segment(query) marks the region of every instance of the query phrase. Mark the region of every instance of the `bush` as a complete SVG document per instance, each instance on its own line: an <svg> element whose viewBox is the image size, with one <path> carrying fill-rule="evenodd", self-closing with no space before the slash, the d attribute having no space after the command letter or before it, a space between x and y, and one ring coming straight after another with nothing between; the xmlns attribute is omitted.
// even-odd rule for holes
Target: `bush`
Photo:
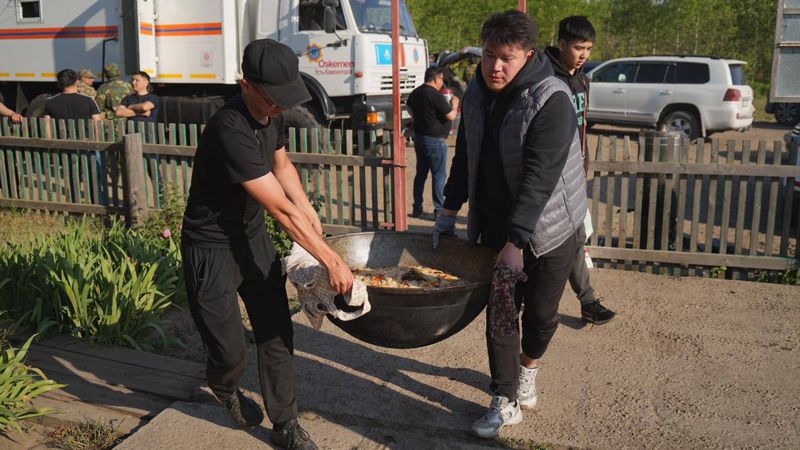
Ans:
<svg viewBox="0 0 800 450"><path fill-rule="evenodd" d="M31 344L36 335L30 337L21 348L15 348L8 345L5 334L0 337L0 432L17 431L23 431L21 421L25 419L54 413L56 410L52 408L33 408L31 400L48 392L65 386L47 378L41 370L25 365L24 360Z"/></svg>
<svg viewBox="0 0 800 450"><path fill-rule="evenodd" d="M158 333L164 346L170 342L163 332L160 316L176 302L186 301L179 250L173 239L147 238L116 221L110 229L95 230L84 221L52 236L42 237L25 244L11 244L0 255L0 271L11 280L0 288L0 310L7 311L19 325L37 328L43 325L53 324L56 331L106 344L126 345L138 349L151 349L150 335L154 332Z"/></svg>

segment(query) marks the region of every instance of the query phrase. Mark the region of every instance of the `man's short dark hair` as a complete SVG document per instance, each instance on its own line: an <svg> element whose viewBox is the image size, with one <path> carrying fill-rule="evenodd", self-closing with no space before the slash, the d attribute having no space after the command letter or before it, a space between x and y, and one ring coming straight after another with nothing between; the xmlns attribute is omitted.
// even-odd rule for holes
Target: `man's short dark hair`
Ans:
<svg viewBox="0 0 800 450"><path fill-rule="evenodd" d="M78 80L78 74L74 70L70 69L65 69L58 72L56 77L58 87L63 90L65 88L72 86L76 84Z"/></svg>
<svg viewBox="0 0 800 450"><path fill-rule="evenodd" d="M539 27L533 19L526 14L517 10L507 10L507 11L490 16L483 24L480 36L482 44L494 47L503 46L519 47L526 51L534 48L539 34Z"/></svg>
<svg viewBox="0 0 800 450"><path fill-rule="evenodd" d="M425 72L424 77L424 81L425 83L429 83L434 81L436 77L443 74L443 72L441 69L433 68L428 68Z"/></svg>
<svg viewBox="0 0 800 450"><path fill-rule="evenodd" d="M147 91L148 93L152 93L153 92L153 88L151 83L150 82L150 78L149 74L143 71L136 71L131 74L131 76L137 75L140 76L148 81Z"/></svg>
<svg viewBox="0 0 800 450"><path fill-rule="evenodd" d="M559 24L558 39L568 42L581 41L587 41L594 42L596 38L596 30L586 16L570 16L561 20Z"/></svg>

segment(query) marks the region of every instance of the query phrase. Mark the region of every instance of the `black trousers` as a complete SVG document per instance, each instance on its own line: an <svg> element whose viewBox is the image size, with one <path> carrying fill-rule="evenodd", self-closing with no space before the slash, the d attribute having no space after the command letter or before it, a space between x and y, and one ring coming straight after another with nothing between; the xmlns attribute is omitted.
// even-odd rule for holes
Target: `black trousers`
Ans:
<svg viewBox="0 0 800 450"><path fill-rule="evenodd" d="M516 286L515 295L518 309L522 308L522 334L521 339L518 331L509 336L490 335L487 313L487 342L490 370L492 380L491 388L495 395L503 395L512 401L516 400L520 365L520 350L531 358L537 359L543 356L558 326L558 306L577 253L581 247L578 236L574 234L557 248L537 258L528 248L523 252L524 264L524 271L528 277L527 281Z"/></svg>
<svg viewBox="0 0 800 450"><path fill-rule="evenodd" d="M297 398L293 360L293 329L285 286L286 278L281 272L281 264L271 240L264 232L249 240L232 243L226 248L205 248L183 239L181 249L190 311L201 336L207 355L207 380L209 386L218 397L228 396L236 390L245 368L246 349L241 316L237 299L237 292L244 302L256 339L260 388L267 414L272 423L281 423L297 417Z"/></svg>

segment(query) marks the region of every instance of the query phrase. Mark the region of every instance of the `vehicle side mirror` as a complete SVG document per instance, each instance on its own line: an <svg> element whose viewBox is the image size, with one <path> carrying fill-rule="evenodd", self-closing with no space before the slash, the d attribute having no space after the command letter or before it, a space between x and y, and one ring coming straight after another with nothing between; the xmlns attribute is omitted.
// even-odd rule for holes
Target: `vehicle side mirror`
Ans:
<svg viewBox="0 0 800 450"><path fill-rule="evenodd" d="M335 8L330 6L326 6L323 13L323 28L326 33L334 33L336 28L336 23L337 21Z"/></svg>

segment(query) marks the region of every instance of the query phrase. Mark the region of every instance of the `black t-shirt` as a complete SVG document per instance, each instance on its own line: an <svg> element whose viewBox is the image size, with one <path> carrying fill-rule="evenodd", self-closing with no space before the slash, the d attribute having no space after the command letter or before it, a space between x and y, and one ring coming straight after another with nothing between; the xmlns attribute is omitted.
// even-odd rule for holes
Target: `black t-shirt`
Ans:
<svg viewBox="0 0 800 450"><path fill-rule="evenodd" d="M250 238L261 232L265 232L264 208L247 193L241 183L258 178L271 172L274 162L274 152L284 146L282 115L269 121L266 126L259 123L249 114L241 95L237 95L213 116L204 130L199 143L194 160L193 173L188 202L183 221L183 235L195 245L207 247L227 247L230 242Z"/></svg>
<svg viewBox="0 0 800 450"><path fill-rule="evenodd" d="M413 115L415 133L438 137L448 137L451 127L451 121L447 120L446 115L452 111L452 108L443 95L433 87L426 84L423 84L415 89L409 96L407 100L407 104L410 108Z"/></svg>
<svg viewBox="0 0 800 450"><path fill-rule="evenodd" d="M154 94L150 93L143 95L139 95L135 93L124 97L121 103L124 106L128 107L132 105L139 104L149 101L153 103L154 107L150 112L150 116L137 115L127 119L138 122L149 122L156 123L160 106L160 99Z"/></svg>
<svg viewBox="0 0 800 450"><path fill-rule="evenodd" d="M77 93L60 93L48 99L45 105L44 113L49 116L55 119L91 119L93 115L101 113L93 98Z"/></svg>

